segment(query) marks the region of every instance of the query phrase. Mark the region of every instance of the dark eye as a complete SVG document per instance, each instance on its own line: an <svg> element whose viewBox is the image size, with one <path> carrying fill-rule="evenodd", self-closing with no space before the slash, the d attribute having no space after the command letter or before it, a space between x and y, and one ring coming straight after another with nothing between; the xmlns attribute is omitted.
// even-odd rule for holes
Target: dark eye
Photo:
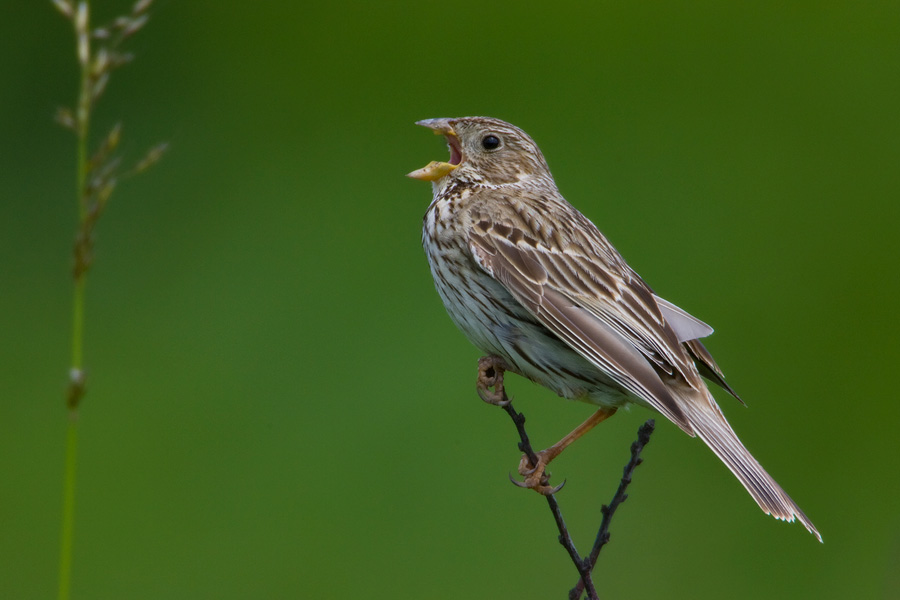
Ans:
<svg viewBox="0 0 900 600"><path fill-rule="evenodd" d="M497 136L493 135L486 135L482 140L482 145L484 149L489 150L493 150L499 147L501 142Z"/></svg>

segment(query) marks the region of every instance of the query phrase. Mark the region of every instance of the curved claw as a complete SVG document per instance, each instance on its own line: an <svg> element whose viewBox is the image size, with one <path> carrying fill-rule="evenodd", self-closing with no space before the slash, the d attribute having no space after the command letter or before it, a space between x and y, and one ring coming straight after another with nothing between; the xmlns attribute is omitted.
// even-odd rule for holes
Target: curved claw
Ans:
<svg viewBox="0 0 900 600"><path fill-rule="evenodd" d="M511 473L508 473L508 476L511 482L512 483L518 487L527 489L531 489L531 485L530 487L526 482L519 481L513 477Z"/></svg>
<svg viewBox="0 0 900 600"><path fill-rule="evenodd" d="M479 384L477 387L477 392L480 398L485 402L502 408L508 406L511 402L508 398L504 399L505 395L502 390L500 391L493 391Z"/></svg>
<svg viewBox="0 0 900 600"><path fill-rule="evenodd" d="M526 489L532 489L542 495L547 496L553 495L559 492L566 484L567 480L565 480L557 486L551 487L543 483L536 486L530 485L527 480L525 481L519 481L514 478L511 473L507 473L511 482L518 487Z"/></svg>
<svg viewBox="0 0 900 600"><path fill-rule="evenodd" d="M543 489L539 492L546 496L555 494L561 490L566 484L567 480L564 480L562 483L555 487L549 488L549 490Z"/></svg>

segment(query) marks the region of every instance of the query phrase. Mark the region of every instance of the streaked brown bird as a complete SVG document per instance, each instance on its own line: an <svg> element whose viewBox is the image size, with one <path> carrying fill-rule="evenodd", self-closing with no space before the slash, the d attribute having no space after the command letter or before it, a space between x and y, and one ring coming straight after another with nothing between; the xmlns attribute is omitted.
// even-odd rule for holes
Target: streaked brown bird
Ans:
<svg viewBox="0 0 900 600"><path fill-rule="evenodd" d="M689 435L701 438L737 477L764 512L784 521L798 520L821 541L821 537L812 522L742 444L722 414L703 378L710 380L736 396L700 339L712 333L711 327L659 296L633 271L597 227L562 197L539 148L523 130L501 120L485 117L427 119L416 123L446 137L450 152L449 162L433 162L408 176L433 183L433 199L424 217L423 243L437 290L452 320L477 348L504 361L506 368L566 397L599 406L595 414L555 445L539 453L539 465L531 465L524 457L519 469L528 488L551 494L544 471L547 464L577 438L629 402L658 411Z"/></svg>

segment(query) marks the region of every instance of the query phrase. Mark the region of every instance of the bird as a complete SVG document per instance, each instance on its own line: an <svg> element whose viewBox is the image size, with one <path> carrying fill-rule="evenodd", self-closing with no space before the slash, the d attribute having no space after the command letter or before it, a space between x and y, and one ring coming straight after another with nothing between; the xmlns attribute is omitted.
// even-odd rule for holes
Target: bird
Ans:
<svg viewBox="0 0 900 600"><path fill-rule="evenodd" d="M737 397L701 340L713 332L712 327L654 293L597 227L561 195L541 150L528 134L510 123L491 117L430 118L415 123L445 137L450 156L448 161L434 161L407 176L432 183L433 197L423 219L422 242L438 294L453 322L472 343L503 367L565 397L597 406L596 413L558 443L539 453L536 466L523 457L518 470L526 478L522 485L546 495L558 491L547 484L546 466L566 447L622 407L632 403L660 413L690 436L700 438L736 477L764 512L782 521L800 521L821 543L822 537L808 517L742 444L723 414L706 383L711 381Z"/></svg>

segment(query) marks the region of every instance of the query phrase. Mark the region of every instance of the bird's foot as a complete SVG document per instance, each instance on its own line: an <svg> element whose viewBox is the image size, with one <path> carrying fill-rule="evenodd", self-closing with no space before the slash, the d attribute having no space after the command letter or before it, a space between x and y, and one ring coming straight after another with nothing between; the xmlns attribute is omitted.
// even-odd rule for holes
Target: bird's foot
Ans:
<svg viewBox="0 0 900 600"><path fill-rule="evenodd" d="M562 489L565 484L565 480L557 486L549 486L550 473L546 471L546 467L552 458L547 449L536 454L538 460L535 466L527 455L523 455L518 468L518 472L525 479L522 481L517 481L510 476L511 481L516 485L523 488L531 489L545 496L553 495Z"/></svg>
<svg viewBox="0 0 900 600"><path fill-rule="evenodd" d="M504 360L497 356L492 355L480 358L479 363L478 376L476 385L478 394L483 401L499 407L504 407L509 405L510 401L505 392L503 383L504 377L504 372L509 368Z"/></svg>

